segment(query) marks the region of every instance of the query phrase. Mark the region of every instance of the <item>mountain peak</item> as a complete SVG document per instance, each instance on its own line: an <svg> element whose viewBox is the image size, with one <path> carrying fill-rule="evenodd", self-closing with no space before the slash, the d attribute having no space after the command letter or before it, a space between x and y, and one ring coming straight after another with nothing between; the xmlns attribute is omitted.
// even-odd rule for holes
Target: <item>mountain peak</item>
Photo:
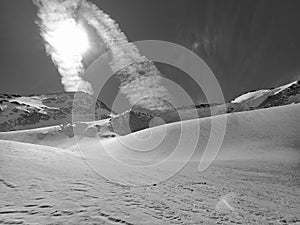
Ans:
<svg viewBox="0 0 300 225"><path fill-rule="evenodd" d="M299 103L300 101L300 81L298 80L293 82L292 82L279 87L268 89L264 89L247 93L240 96L234 99L231 103L238 103L243 105L244 110L250 109L261 108L265 108L284 105L291 104Z"/></svg>
<svg viewBox="0 0 300 225"><path fill-rule="evenodd" d="M101 101L86 93L82 92L65 92L61 93L57 93L37 95L31 95L27 96L3 94L0 95L0 114L1 118L0 127L0 131L8 131L26 129L30 129L39 127L52 126L71 122L73 113L84 121L87 121L95 119L97 120L109 118L112 113L110 109Z"/></svg>

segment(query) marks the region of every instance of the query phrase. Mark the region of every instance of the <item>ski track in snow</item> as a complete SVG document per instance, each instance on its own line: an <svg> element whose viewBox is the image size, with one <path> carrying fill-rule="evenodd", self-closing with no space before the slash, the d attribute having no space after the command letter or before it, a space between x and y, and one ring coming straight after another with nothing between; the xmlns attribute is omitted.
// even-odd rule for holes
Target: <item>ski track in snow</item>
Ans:
<svg viewBox="0 0 300 225"><path fill-rule="evenodd" d="M183 171L166 181L156 185L140 187L124 186L113 183L101 177L90 169L83 160L54 148L7 141L0 141L1 156L0 161L0 190L0 224L143 224L292 224L300 224L299 174L300 170L299 163L272 163L253 161L222 161L215 163L206 171L202 173L197 172L198 163L190 163Z"/></svg>

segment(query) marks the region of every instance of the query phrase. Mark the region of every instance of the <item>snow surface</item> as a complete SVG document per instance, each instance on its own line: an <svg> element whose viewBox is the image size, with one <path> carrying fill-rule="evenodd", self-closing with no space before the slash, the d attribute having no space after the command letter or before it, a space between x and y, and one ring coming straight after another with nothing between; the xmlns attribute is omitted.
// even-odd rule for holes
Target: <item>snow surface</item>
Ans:
<svg viewBox="0 0 300 225"><path fill-rule="evenodd" d="M246 101L251 99L255 99L263 96L266 94L270 93L270 90L257 90L259 91L249 92L247 93L238 97L232 101L230 102L235 103L242 103Z"/></svg>
<svg viewBox="0 0 300 225"><path fill-rule="evenodd" d="M227 118L226 132L223 144L220 153L219 159L245 158L249 158L248 152L253 159L260 159L263 155L255 151L261 148L270 150L268 151L261 151L268 157L274 158L277 154L272 154L281 148L286 149L300 148L300 141L299 137L300 125L300 119L299 115L300 109L300 104L286 106L236 113L220 115L213 117L203 118L168 124L144 130L116 138L101 144L105 147L113 150L109 151L117 156L140 160L144 159L151 160L161 156L161 154L168 155L176 145L178 140L175 138L179 133L184 139L182 145L186 148L190 145L192 137L197 135L197 124L200 123L200 134L198 138L197 149L201 149L207 142L211 125L212 118ZM125 146L124 143L133 146L138 149L144 149L145 144L152 145L146 141L140 141L136 138L147 138L151 133L153 138L149 142L154 142L164 136L164 141L159 144L155 151L138 153ZM82 152L86 149L90 152L94 151L99 153L99 142L89 140L89 144L82 140ZM186 153L185 149L182 149L179 156L181 157ZM293 159L293 157L289 158L288 151L282 157L288 157L288 159ZM188 128L183 130L183 125Z"/></svg>
<svg viewBox="0 0 300 225"><path fill-rule="evenodd" d="M18 102L19 104L23 104L28 105L34 108L39 108L37 109L43 110L43 108L55 109L59 110L59 108L54 107L50 107L44 104L43 105L43 100L47 98L42 98L42 96L36 96L26 97L22 96L24 97L18 97L13 99L7 100L10 102Z"/></svg>
<svg viewBox="0 0 300 225"><path fill-rule="evenodd" d="M155 179L156 175L170 172L163 169L151 172L133 169L125 170L117 164L111 165L104 153L105 149L120 159L138 163L145 160L152 163L169 155L179 139L180 130L183 123L189 130L183 130L183 144L179 156L183 156L197 130L195 124L200 123L200 134L195 154L188 165L171 178L155 185L139 186L124 186L101 177L75 153L79 147L75 145L61 148L29 144L12 141L0 141L0 183L1 187L0 198L0 223L49 224L292 224L299 224L300 192L299 188L300 130L300 103L286 106L215 116L222 119L227 116L227 127L224 141L216 160L205 172L198 172L199 161L203 154L209 135L211 118L205 118L169 124L145 130L125 136L100 142L97 138L83 138L78 141L86 160L92 160L107 167L112 173L121 174L126 181L141 181ZM163 142L153 151L143 153L134 151L120 144L120 140L138 148L143 146L135 138L147 138L151 131L156 139L166 134ZM68 137L60 138L54 136L52 142L59 146ZM31 136L23 131L19 133L23 141ZM49 130L44 129L34 131L45 134L48 139ZM16 132L12 137L17 138Z"/></svg>
<svg viewBox="0 0 300 225"><path fill-rule="evenodd" d="M276 95L292 86L293 84L297 84L297 81L275 88L271 89L264 89L247 93L240 96L231 101L231 103L237 103L244 104L244 110L246 110L250 108L255 108L259 106L262 103L270 96ZM298 102L297 99L294 99L294 100ZM293 95L291 98L295 98Z"/></svg>
<svg viewBox="0 0 300 225"><path fill-rule="evenodd" d="M277 94L288 88L294 84L298 83L296 82L298 81L294 81L294 82L284 85L280 87L276 88L276 92L273 94Z"/></svg>

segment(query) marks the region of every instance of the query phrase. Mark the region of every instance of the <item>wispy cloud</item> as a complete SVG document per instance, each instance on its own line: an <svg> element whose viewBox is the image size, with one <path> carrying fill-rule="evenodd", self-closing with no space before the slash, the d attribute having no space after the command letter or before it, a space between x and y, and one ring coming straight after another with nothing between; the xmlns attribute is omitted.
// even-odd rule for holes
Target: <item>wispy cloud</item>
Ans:
<svg viewBox="0 0 300 225"><path fill-rule="evenodd" d="M62 83L64 86L66 91L83 91L91 94L93 93L91 84L81 78L81 76L84 72L82 61L82 52L74 46L69 47L70 51L66 51L65 48L63 40L58 40L58 38L68 38L71 43L72 37L66 28L71 28L77 26L76 13L80 4L80 0L67 0L63 1L57 0L34 0L34 2L38 7L38 19L37 24L39 25L41 34L44 40L47 54L50 55L53 61L56 65L62 77ZM83 43L77 43L77 45L81 45ZM68 35L67 37L63 37L63 35Z"/></svg>
<svg viewBox="0 0 300 225"><path fill-rule="evenodd" d="M63 22L68 21L71 23L80 23L81 20L85 25L93 28L97 37L105 47L109 53L111 70L117 75L121 82L120 92L126 96L132 105L138 105L142 107L154 110L158 109L163 110L169 109L170 105L163 102L172 102L172 98L169 94L167 89L160 84L161 78L161 74L152 62L140 54L136 46L128 41L125 35L120 29L117 23L95 5L84 0L35 0L34 2L39 8L38 17L40 18L38 23L41 29L41 34L45 41L47 53L51 56L59 71L62 76L62 82L67 91L74 91L81 90L92 94L92 87L88 82L83 80L81 76L84 72L83 60L82 55L75 51L71 54L64 54L56 43L51 38L52 33L59 28Z"/></svg>

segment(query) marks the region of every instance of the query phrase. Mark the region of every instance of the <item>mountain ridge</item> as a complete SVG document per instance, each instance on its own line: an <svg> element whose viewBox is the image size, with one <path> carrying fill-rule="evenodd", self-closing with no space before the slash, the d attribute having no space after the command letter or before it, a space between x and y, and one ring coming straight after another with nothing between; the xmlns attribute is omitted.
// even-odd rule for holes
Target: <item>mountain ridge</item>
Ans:
<svg viewBox="0 0 300 225"><path fill-rule="evenodd" d="M135 106L128 110L117 115L108 108L104 103L90 95L83 92L66 92L23 96L16 94L6 94L0 93L0 132L30 129L49 126L59 125L68 130L73 127L73 120L72 116L76 114L76 121L83 122L98 120L109 119L106 123L96 128L98 131L102 129L110 131L120 135L124 135L154 126L175 122L182 120L188 120L198 118L209 117L215 115L260 109L300 103L300 81L297 81L278 87L253 91L241 95L230 102L225 104L220 104L216 103L187 106L161 112L148 110Z"/></svg>
<svg viewBox="0 0 300 225"><path fill-rule="evenodd" d="M80 117L83 121L87 121L95 119L98 120L110 118L111 114L114 114L103 102L84 92L64 92L60 93L57 93L23 96L15 94L10 95L8 94L0 94L0 132L8 131L28 129L64 124L72 122L72 115L75 114ZM94 113L93 114L93 106L94 107Z"/></svg>

